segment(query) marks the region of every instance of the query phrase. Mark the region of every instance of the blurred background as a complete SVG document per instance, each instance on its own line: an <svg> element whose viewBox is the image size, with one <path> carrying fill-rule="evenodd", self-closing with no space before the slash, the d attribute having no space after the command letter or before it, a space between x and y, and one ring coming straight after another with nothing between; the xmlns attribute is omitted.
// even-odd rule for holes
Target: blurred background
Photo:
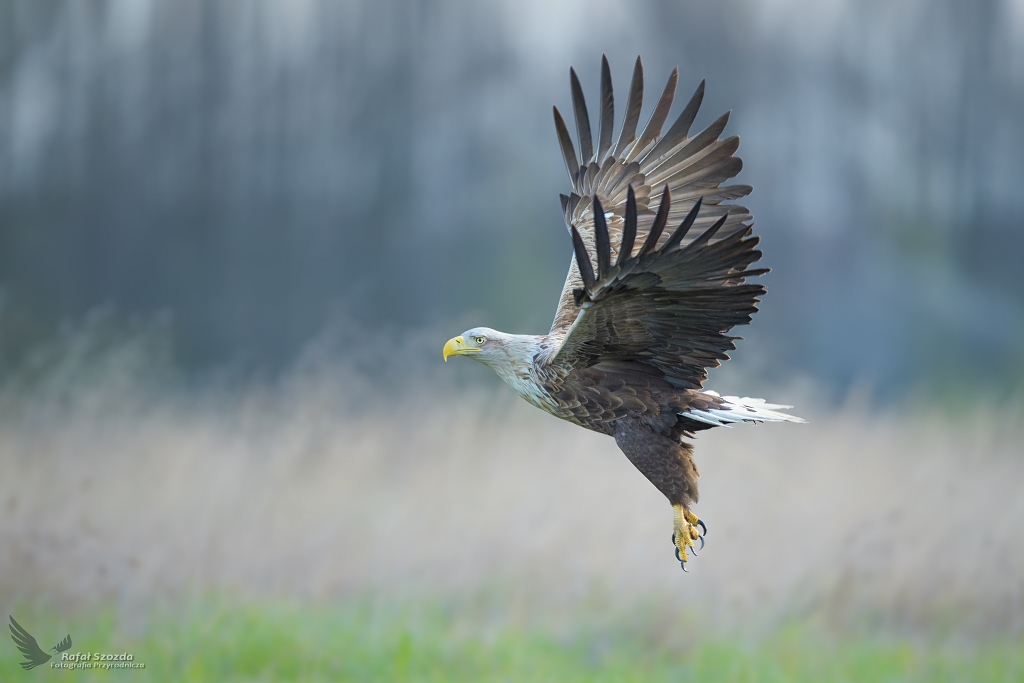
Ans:
<svg viewBox="0 0 1024 683"><path fill-rule="evenodd" d="M81 605L86 595L133 615L139 606L195 593L319 600L362 596L498 594L498 614L570 614L551 604L649 606L726 626L814 617L845 626L876 618L896 628L1019 634L1024 621L1024 532L1021 388L1024 384L1024 4L1019 0L721 0L713 2L358 0L100 1L4 0L0 4L0 407L3 604ZM645 121L672 66L681 68L677 110L704 77L709 84L697 127L733 109L727 134L740 134L748 201L769 267L768 295L729 366L711 374L710 387L795 403L812 425L764 427L702 437L698 446L710 546L703 576L682 578L670 555L668 508L608 441L534 414L474 363L438 363L443 340L475 324L534 334L548 329L571 253L557 198L567 185L549 107L568 113L570 64L593 101L605 53L621 103L638 53L646 66ZM771 571L752 571L750 555L770 559ZM775 534L799 519L804 536Z"/></svg>
<svg viewBox="0 0 1024 683"><path fill-rule="evenodd" d="M672 66L679 65L681 101L706 77L709 89L697 126L733 109L728 134L741 134L745 169L738 179L756 188L748 202L763 237L771 291L740 355L774 378L803 374L841 394L860 381L887 398L922 385L951 392L1013 389L1024 379L1024 281L1018 256L1024 248L1024 6L1018 0L865 2L780 0L701 2L390 2L127 0L79 3L7 0L0 8L0 285L4 289L1 356L8 366L61 327L105 306L120 320L167 312L177 360L190 371L232 363L279 370L332 321L395 334L474 314L478 323L518 332L547 329L571 251L557 201L567 184L549 108L569 109L568 66L574 65L591 97L596 96L600 55L607 53L622 100L636 54L646 61L649 109Z"/></svg>

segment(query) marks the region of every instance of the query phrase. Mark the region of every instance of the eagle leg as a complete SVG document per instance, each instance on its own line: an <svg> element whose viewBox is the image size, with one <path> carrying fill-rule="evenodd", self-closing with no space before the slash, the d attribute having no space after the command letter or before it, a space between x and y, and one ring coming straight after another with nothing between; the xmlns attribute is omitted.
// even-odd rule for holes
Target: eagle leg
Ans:
<svg viewBox="0 0 1024 683"><path fill-rule="evenodd" d="M614 422L614 434L617 444L627 457L668 499L674 510L673 541L677 558L684 569L696 540L700 540L703 549L703 536L700 529L706 533L706 526L690 509L690 505L697 502L697 481L699 474L692 458L692 448L689 444L672 437L670 429L666 429L655 421L639 417L625 417Z"/></svg>
<svg viewBox="0 0 1024 683"><path fill-rule="evenodd" d="M703 528L706 534L706 526L690 509L683 504L673 504L674 515L673 534L672 539L677 559L683 566L688 560L688 551L696 557L695 541L700 540L702 550L704 546L704 539L697 527Z"/></svg>

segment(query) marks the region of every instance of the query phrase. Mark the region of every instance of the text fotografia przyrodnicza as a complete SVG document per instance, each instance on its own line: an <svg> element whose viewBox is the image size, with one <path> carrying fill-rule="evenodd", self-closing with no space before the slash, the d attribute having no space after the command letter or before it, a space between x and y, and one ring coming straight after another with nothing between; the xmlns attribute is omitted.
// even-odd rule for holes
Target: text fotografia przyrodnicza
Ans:
<svg viewBox="0 0 1024 683"><path fill-rule="evenodd" d="M125 652L121 653L82 652L70 653L64 652L61 656L61 660L49 663L51 668L75 669L114 669L145 668L145 664L141 662L135 662L133 654Z"/></svg>

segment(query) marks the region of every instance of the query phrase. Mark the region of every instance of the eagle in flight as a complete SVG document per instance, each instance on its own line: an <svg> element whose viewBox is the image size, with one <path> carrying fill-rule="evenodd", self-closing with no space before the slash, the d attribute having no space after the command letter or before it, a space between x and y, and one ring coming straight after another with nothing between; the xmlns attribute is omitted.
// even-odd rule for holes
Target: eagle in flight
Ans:
<svg viewBox="0 0 1024 683"><path fill-rule="evenodd" d="M697 472L689 439L702 430L745 422L804 422L762 399L724 396L702 388L709 368L717 367L736 346L732 327L749 323L765 287L748 281L769 271L751 266L761 257L748 209L728 202L750 194L750 185L720 185L740 173L739 137L720 138L729 118L728 112L691 138L690 129L705 94L703 81L666 133L661 134L674 98L679 69L674 69L645 129L637 136L644 87L642 61L637 57L620 133L613 141L614 98L608 61L602 58L598 135L594 140L584 95L574 69L569 71L579 153L556 106L553 119L572 188L560 200L574 252L551 329L546 335L515 335L477 326L446 342L443 357L465 355L491 368L526 401L555 416L612 437L636 468L667 497L674 510L672 543L683 570L696 540L703 542L708 527L690 509L698 501Z"/></svg>

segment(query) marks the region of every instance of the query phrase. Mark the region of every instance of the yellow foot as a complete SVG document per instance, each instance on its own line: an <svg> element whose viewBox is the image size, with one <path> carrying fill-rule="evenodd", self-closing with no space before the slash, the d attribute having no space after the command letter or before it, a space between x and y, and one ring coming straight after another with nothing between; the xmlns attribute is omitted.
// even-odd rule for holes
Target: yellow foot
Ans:
<svg viewBox="0 0 1024 683"><path fill-rule="evenodd" d="M687 508L682 505L673 505L674 517L674 530L672 538L677 560L679 560L682 568L686 571L685 565L688 560L688 550L696 556L694 544L699 539L702 550L704 546L704 536L707 532L704 522L699 519Z"/></svg>

